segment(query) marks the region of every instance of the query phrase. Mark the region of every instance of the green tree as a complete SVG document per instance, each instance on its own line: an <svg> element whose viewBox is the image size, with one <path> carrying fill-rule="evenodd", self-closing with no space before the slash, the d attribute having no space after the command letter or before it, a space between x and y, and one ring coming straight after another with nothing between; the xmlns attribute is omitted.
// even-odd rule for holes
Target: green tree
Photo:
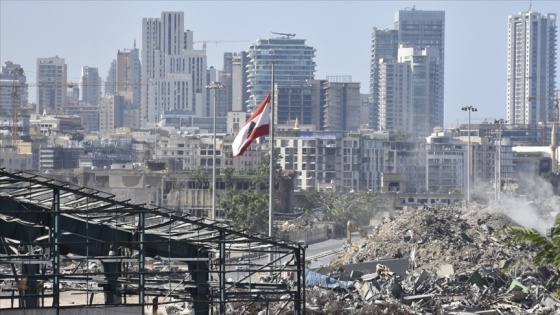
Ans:
<svg viewBox="0 0 560 315"><path fill-rule="evenodd" d="M196 188L198 189L202 189L208 181L207 175L205 170L201 167L199 167L193 170L193 174L196 184Z"/></svg>
<svg viewBox="0 0 560 315"><path fill-rule="evenodd" d="M261 233L266 234L265 231L268 231L268 200L267 196L256 192L255 190L247 190L240 193L234 193L230 195L232 197L222 200L221 205L225 211L225 215L226 219L232 220L233 225L238 229L247 230L254 233Z"/></svg>
<svg viewBox="0 0 560 315"><path fill-rule="evenodd" d="M508 236L508 243L515 243L522 242L527 243L535 247L536 249L532 256L532 263L536 266L544 266L542 265L552 266L555 270L555 275L548 283L550 289L556 287L555 296L560 297L560 288L557 287L560 283L560 214L558 214L555 219L554 224L550 231L549 235L546 236L533 229L517 226L510 226L499 229L497 233Z"/></svg>
<svg viewBox="0 0 560 315"><path fill-rule="evenodd" d="M226 188L233 188L235 185L235 179L234 177L235 173L235 169L232 167L228 167L230 166L222 168L221 169L221 173L224 177Z"/></svg>
<svg viewBox="0 0 560 315"><path fill-rule="evenodd" d="M368 191L364 191L349 193L339 193L329 190L318 192L311 196L313 201L310 203L322 209L325 220L334 222L339 225L346 226L347 221L351 220L357 222L366 222L372 217L375 204L379 202L379 198L377 194Z"/></svg>
<svg viewBox="0 0 560 315"><path fill-rule="evenodd" d="M234 184L233 173L228 181L228 175L224 173L226 184L230 179L233 185L227 185L225 192L219 197L219 205L224 211L224 215L226 219L232 220L232 224L237 228L248 230L255 233L259 233L268 234L268 226L269 196L268 192L269 180L269 170L270 160L269 155L265 155L259 164L251 179L251 189L243 191L237 191ZM280 180L281 169L279 165L275 163L275 181ZM281 158L278 154L275 159Z"/></svg>

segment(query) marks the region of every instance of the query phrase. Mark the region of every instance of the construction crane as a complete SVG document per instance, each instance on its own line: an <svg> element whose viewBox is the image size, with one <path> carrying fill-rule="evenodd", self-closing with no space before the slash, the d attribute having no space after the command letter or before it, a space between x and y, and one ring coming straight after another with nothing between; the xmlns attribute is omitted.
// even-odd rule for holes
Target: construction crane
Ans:
<svg viewBox="0 0 560 315"><path fill-rule="evenodd" d="M14 76L13 80L12 93L12 128L11 133L12 138L11 145L16 148L19 133L17 123L18 123L19 97L18 91L19 83L19 75L23 75L23 69L17 66L13 71Z"/></svg>
<svg viewBox="0 0 560 315"><path fill-rule="evenodd" d="M271 31L272 34L284 36L288 38L291 38L296 36L296 34L288 33L273 32Z"/></svg>
<svg viewBox="0 0 560 315"><path fill-rule="evenodd" d="M202 43L203 45L203 50L206 50L207 44L208 43L212 43L216 44L221 43L231 43L240 42L238 43L247 42L251 42L248 40L203 40L199 41L193 41L193 43Z"/></svg>

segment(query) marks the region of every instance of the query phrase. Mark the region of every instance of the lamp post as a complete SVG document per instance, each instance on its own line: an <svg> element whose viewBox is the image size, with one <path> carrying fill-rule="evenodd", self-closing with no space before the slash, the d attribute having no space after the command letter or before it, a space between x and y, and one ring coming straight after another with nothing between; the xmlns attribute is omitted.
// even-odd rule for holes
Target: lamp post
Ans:
<svg viewBox="0 0 560 315"><path fill-rule="evenodd" d="M461 109L468 112L468 133L467 164L467 207L469 207L470 201L470 179L471 173L470 175L471 161L471 141L470 143L471 133L470 127L471 119L471 112L476 112L477 110L476 108L471 105L467 105L469 106L462 107Z"/></svg>
<svg viewBox="0 0 560 315"><path fill-rule="evenodd" d="M212 207L210 217L211 221L216 219L216 209L215 205L216 197L216 101L217 91L223 89L224 85L218 82L213 82L205 87L209 90L214 90L213 99L214 104L213 105L213 154L212 159L213 163L212 172Z"/></svg>

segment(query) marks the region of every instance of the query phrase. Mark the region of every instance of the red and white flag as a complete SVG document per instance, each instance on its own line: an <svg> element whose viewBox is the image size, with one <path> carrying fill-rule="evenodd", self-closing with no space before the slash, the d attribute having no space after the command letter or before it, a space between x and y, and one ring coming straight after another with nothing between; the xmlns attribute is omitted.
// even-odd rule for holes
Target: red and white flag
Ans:
<svg viewBox="0 0 560 315"><path fill-rule="evenodd" d="M270 93L252 114L235 138L232 144L233 155L234 157L242 155L253 141L255 139L269 134L270 121L269 116L269 104L271 96Z"/></svg>

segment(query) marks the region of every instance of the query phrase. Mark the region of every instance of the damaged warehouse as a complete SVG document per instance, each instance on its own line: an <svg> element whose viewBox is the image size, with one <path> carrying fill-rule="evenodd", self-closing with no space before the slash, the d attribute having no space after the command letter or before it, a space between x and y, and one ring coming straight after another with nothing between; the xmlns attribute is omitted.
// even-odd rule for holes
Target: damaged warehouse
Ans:
<svg viewBox="0 0 560 315"><path fill-rule="evenodd" d="M10 173L0 169L0 291L0 308L3 314L66 314L82 313L93 314L119 313L138 314L148 313L159 314L178 312L189 314L238 314L266 309L275 303L278 310L288 310L289 314L303 314L305 307L303 275L305 258L302 246L231 229L228 224L187 215L178 215L174 211L149 205L136 205L117 200L114 195L25 172ZM281 276L284 272L294 274L299 281L285 282ZM268 255L274 259L266 260L260 258Z"/></svg>

